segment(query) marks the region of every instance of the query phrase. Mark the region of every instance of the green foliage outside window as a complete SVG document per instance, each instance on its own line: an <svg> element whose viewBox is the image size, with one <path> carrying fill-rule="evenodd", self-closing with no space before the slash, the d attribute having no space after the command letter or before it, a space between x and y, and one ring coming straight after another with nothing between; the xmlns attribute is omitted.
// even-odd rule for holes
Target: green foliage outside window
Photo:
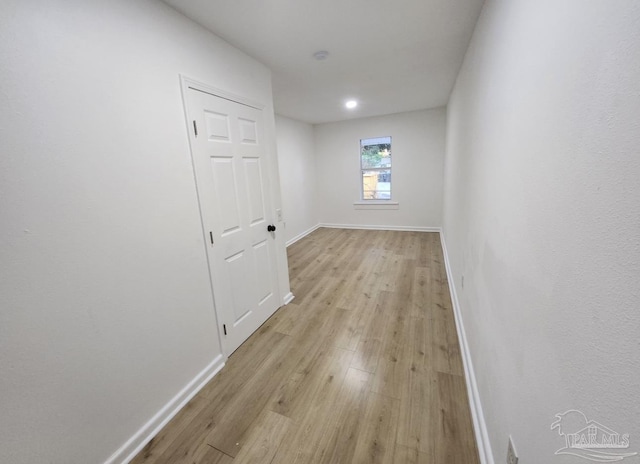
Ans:
<svg viewBox="0 0 640 464"><path fill-rule="evenodd" d="M382 159L386 156L390 156L391 144L379 144L377 145L371 145L363 146L361 151L362 165L362 169L381 167L382 165Z"/></svg>

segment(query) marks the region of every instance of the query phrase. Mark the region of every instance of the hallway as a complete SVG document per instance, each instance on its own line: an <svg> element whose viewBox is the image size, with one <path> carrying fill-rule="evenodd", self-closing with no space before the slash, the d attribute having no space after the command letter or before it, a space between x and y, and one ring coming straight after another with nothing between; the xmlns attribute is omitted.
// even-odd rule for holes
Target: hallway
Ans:
<svg viewBox="0 0 640 464"><path fill-rule="evenodd" d="M210 464L215 463L423 463L472 464L478 462L462 365L438 233L331 229L321 228L288 248L291 287L296 299L278 311L231 356L226 365L139 454L132 463Z"/></svg>

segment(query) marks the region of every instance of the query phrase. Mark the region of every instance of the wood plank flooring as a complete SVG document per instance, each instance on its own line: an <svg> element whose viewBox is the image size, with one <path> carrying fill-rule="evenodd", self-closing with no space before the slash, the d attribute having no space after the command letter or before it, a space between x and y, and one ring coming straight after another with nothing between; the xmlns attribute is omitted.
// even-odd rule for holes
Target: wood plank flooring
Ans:
<svg viewBox="0 0 640 464"><path fill-rule="evenodd" d="M243 464L348 463L359 464L475 464L479 463L441 247L438 233L349 230L321 228L288 248L291 287L296 299L276 313L231 356L224 367L133 460L132 464Z"/></svg>

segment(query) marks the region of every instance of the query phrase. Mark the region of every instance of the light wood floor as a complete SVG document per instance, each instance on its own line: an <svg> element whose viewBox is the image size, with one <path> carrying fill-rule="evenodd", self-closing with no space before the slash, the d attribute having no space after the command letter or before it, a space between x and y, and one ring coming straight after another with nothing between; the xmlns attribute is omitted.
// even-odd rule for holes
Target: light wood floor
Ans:
<svg viewBox="0 0 640 464"><path fill-rule="evenodd" d="M382 463L478 464L478 460L460 354L438 233L320 229L288 248L291 285L296 300L278 311L230 357L225 367L135 458L133 463L209 464Z"/></svg>

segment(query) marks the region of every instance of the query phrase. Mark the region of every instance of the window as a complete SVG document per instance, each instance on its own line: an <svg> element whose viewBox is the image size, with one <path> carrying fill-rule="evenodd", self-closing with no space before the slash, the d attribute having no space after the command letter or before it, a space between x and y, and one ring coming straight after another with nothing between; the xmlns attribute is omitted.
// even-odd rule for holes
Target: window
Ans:
<svg viewBox="0 0 640 464"><path fill-rule="evenodd" d="M362 190L362 200L391 200L391 137L377 137L379 138L362 139L360 142L360 151Z"/></svg>

